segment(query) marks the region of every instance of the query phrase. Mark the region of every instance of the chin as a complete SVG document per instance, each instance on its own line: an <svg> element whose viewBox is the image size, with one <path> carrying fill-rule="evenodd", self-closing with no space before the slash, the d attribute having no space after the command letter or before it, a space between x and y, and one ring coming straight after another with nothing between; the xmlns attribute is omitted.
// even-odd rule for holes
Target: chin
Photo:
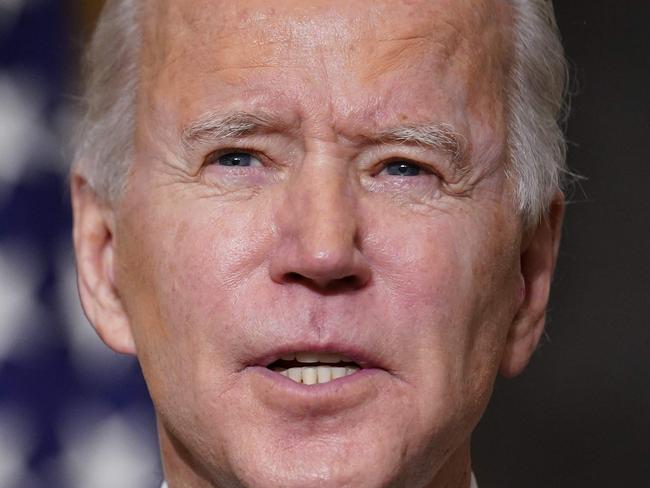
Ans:
<svg viewBox="0 0 650 488"><path fill-rule="evenodd" d="M427 435L419 428L411 412L400 416L396 411L383 411L378 407L375 416L366 411L325 418L319 417L296 419L293 415L281 420L270 414L266 424L240 425L224 435L230 441L226 443L227 463L217 459L212 463L216 472L225 465L230 467L234 482L229 484L214 483L214 486L233 486L251 488L364 488L397 487L408 488L428 486L431 476L439 470L449 452L453 452L454 440L442 431Z"/></svg>
<svg viewBox="0 0 650 488"><path fill-rule="evenodd" d="M205 418L201 422L180 430L170 443L168 434L161 436L166 470L179 468L177 460L183 465L182 470L189 468L193 473L185 472L183 481L192 487L251 488L365 488L422 486L422 483L405 483L396 479L399 472L401 481L408 466L421 466L425 459L431 460L431 453L412 449L412 442L404 435L407 430L402 419L396 418L392 425L387 425L387 420L381 416L370 416L364 412L361 418L356 416L305 418L299 421L293 416L281 420L272 414L263 420L259 411L251 416L240 416L228 421L224 418L208 422Z"/></svg>
<svg viewBox="0 0 650 488"><path fill-rule="evenodd" d="M399 451L393 451L393 444L382 439L378 439L369 444L342 438L316 438L298 439L291 445L270 445L266 442L255 441L243 446L248 452L241 452L241 457L237 456L233 467L241 486L256 488L374 488L389 486L394 486L394 476L401 461Z"/></svg>

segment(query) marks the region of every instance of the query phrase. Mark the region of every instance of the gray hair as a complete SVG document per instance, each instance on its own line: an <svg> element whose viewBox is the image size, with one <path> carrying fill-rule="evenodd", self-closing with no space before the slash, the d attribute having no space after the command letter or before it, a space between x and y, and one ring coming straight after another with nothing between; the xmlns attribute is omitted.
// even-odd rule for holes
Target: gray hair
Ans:
<svg viewBox="0 0 650 488"><path fill-rule="evenodd" d="M566 144L562 129L567 85L567 65L556 22L552 2L548 0L506 0L512 5L514 12L514 61L510 71L510 82L507 88L508 145L510 162L505 171L514 184L516 203L526 223L534 223L542 217L555 195L563 189L566 173ZM107 0L85 59L86 77L85 114L80 128L74 166L102 198L112 202L118 198L126 185L133 151L141 35L139 23L139 0Z"/></svg>
<svg viewBox="0 0 650 488"><path fill-rule="evenodd" d="M566 142L563 131L568 90L568 67L555 18L553 6L551 0L509 0L515 10L514 43L514 63L511 69L508 91L508 144L510 155L508 174L515 184L516 200L522 215L529 224L537 222L544 214L556 194L563 189L568 173L566 163Z"/></svg>
<svg viewBox="0 0 650 488"><path fill-rule="evenodd" d="M103 200L116 201L125 188L133 153L137 95L139 79L139 63L141 36L139 17L139 0L107 0L102 11L84 60L85 93L83 98L84 112L77 135L74 169L85 177L88 183Z"/></svg>

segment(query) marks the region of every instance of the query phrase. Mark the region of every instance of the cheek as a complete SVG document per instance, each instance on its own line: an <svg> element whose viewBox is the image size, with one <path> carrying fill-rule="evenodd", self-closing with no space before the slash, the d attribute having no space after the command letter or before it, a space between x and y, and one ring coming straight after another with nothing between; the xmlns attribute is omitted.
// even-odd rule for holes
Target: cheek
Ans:
<svg viewBox="0 0 650 488"><path fill-rule="evenodd" d="M271 229L265 222L265 217L242 205L215 210L206 209L203 219L198 212L184 212L178 219L177 230L170 233L172 240L166 244L164 265L157 270L157 282L164 285L159 291L161 304L168 304L168 313L175 314L183 310L185 316L204 320L210 316L209 327L221 327L220 318L239 302L248 298L244 292L249 282L265 269L264 265L268 252ZM170 275L176 278L173 283L165 283ZM174 326L174 321L169 321L170 326Z"/></svg>
<svg viewBox="0 0 650 488"><path fill-rule="evenodd" d="M140 213L151 216L146 222L134 222L126 229L128 253L128 266L123 266L126 276L122 281L131 288L123 293L138 345L138 356L145 370L169 370L165 363L174 360L178 377L186 375L180 383L187 384L187 375L194 377L203 373L205 358L210 358L212 371L225 370L225 362L233 355L223 354L226 349L241 342L236 339L247 331L237 324L244 323L238 303L246 300L247 295L244 291L248 283L263 271L272 229L265 223L270 220L245 204L216 207L207 199L184 206L180 204L174 206L157 203ZM165 381L176 381L171 375Z"/></svg>
<svg viewBox="0 0 650 488"><path fill-rule="evenodd" d="M393 324L401 324L395 332L399 337L394 343L407 346L411 351L408 374L413 374L412 380L422 384L422 374L426 371L430 388L451 391L458 385L467 385L469 378L477 378L476 388L485 389L491 383L504 338L517 307L520 290L516 233L510 223L497 221L486 212L477 211L472 214L438 212L427 215L404 217L394 222L385 220L386 212L374 219L369 241L373 244L366 253L372 261L379 284L385 291L381 314ZM473 372L485 370L485 364L492 364L487 376L477 377ZM499 233L490 232L491 227L501 229ZM446 372L446 379L435 372Z"/></svg>
<svg viewBox="0 0 650 488"><path fill-rule="evenodd" d="M371 264L378 284L385 289L387 298L386 309L397 311L401 315L420 315L417 325L429 328L431 321L442 324L448 316L459 311L458 305L465 302L470 291L475 291L476 279L475 270L478 244L472 234L463 231L463 226L454 221L454 217L442 213L433 215L387 217L392 213L388 210L372 220L367 240L369 244L365 252ZM448 329L450 324L443 327Z"/></svg>

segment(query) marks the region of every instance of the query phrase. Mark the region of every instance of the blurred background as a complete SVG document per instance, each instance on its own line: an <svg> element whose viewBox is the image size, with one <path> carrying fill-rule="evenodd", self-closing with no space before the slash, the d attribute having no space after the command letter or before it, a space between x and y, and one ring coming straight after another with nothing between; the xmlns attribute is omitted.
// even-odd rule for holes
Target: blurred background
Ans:
<svg viewBox="0 0 650 488"><path fill-rule="evenodd" d="M518 379L497 381L493 400L475 435L474 464L481 488L583 488L650 486L650 309L650 206L648 202L650 183L650 39L647 22L650 17L650 2L575 0L554 3L574 74L572 111L569 127L571 169L589 178L572 190L546 337L527 371ZM27 0L0 0L0 487L141 488L158 486L163 476L158 458L153 411L136 361L110 352L96 337L78 306L70 232L71 221L66 182L79 82L78 56L92 29L101 1Z"/></svg>

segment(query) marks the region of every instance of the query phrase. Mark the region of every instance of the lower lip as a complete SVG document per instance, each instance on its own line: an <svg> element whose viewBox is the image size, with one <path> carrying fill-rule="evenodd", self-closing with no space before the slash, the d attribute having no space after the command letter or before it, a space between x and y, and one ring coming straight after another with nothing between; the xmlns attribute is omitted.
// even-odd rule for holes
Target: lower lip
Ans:
<svg viewBox="0 0 650 488"><path fill-rule="evenodd" d="M280 409L285 413L295 408L298 413L325 413L350 408L356 405L370 401L380 392L375 383L390 375L384 370L375 368L363 368L353 374L332 380L326 383L309 385L298 383L287 377L261 366L252 366L246 369L252 376L253 383L261 388L254 388L264 402Z"/></svg>

